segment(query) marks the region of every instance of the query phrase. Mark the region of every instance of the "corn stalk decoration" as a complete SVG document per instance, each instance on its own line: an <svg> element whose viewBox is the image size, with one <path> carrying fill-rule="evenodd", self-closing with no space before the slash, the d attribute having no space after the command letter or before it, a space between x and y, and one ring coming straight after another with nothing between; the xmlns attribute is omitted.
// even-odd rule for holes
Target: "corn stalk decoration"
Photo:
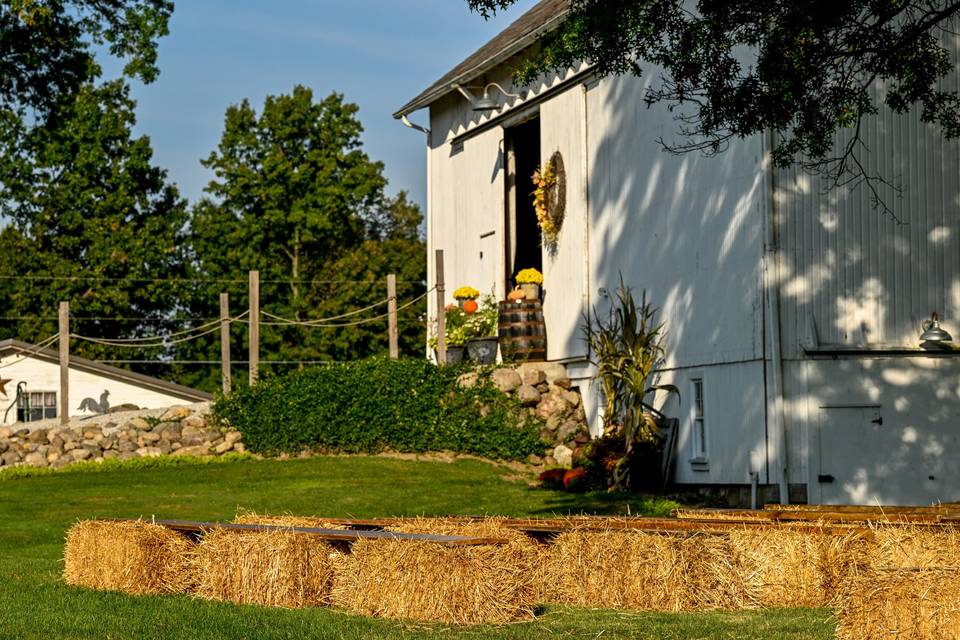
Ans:
<svg viewBox="0 0 960 640"><path fill-rule="evenodd" d="M584 323L586 340L591 350L593 364L598 368L595 379L599 380L605 396L604 433L609 434L622 430L624 440L624 455L613 470L614 485L625 489L629 484L629 460L637 443L656 441L659 437L659 427L656 419L645 402L647 396L659 390L680 395L677 386L666 384L650 384L656 379L656 370L662 362L665 354L662 344L663 324L655 321L657 310L647 302L645 291L638 306L629 287L625 286L621 274L620 283L607 314L600 314L595 307Z"/></svg>

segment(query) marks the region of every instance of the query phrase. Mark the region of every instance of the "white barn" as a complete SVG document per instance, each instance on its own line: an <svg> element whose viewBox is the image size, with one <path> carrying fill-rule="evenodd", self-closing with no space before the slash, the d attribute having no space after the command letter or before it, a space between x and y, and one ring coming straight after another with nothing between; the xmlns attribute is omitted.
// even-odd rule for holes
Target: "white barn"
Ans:
<svg viewBox="0 0 960 640"><path fill-rule="evenodd" d="M161 408L179 404L202 402L213 399L209 393L83 358L71 356L68 376L69 402L72 417L97 414L103 399L113 409L122 405L135 405L142 409ZM9 425L58 418L60 385L59 353L54 349L44 348L17 340L7 339L0 342L0 383L2 383L0 424ZM91 399L96 406L86 403L86 399Z"/></svg>
<svg viewBox="0 0 960 640"><path fill-rule="evenodd" d="M677 124L664 106L647 108L642 98L653 74L599 79L585 66L548 77L533 87L511 88L511 67L565 13L569 0L545 0L394 114L411 127L408 115L427 108L428 250L432 287L434 249L444 249L447 291L464 284L505 296L518 269L535 266L545 272L544 303L549 360L565 364L570 377L578 381L595 430L599 427L597 394L580 327L584 312L616 288L620 277L659 306L666 326L668 359L662 378L683 388L683 402L667 398L663 411L680 419L676 483L744 488L756 477L766 498L817 503L911 503L960 499L960 352L950 349L934 352L920 348L921 323L937 311L951 335L960 336L960 145L912 115L880 114L864 128L870 168L904 183L903 195L888 202L903 224L875 210L865 189L825 190L818 180L798 170L775 170L769 162L770 139L763 135L736 142L718 158L664 153L656 139L672 137ZM555 252L542 251L529 200L531 170L558 150L563 156L567 179L566 215ZM490 91L501 104L496 110L477 113L457 85L478 93L494 80L521 98ZM702 391L703 422L694 419L692 397Z"/></svg>

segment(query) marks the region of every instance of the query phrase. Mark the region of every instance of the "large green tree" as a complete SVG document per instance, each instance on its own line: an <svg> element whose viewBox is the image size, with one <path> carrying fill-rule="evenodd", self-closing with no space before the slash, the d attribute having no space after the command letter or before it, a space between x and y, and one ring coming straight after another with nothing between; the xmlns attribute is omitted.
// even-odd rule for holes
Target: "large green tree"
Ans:
<svg viewBox="0 0 960 640"><path fill-rule="evenodd" d="M166 178L166 172L152 164L152 150L148 137L133 137L134 103L123 80L96 85L85 84L71 101L60 108L58 126L24 127L19 152L0 151L0 214L9 225L0 234L0 279L3 289L0 305L0 319L0 335L36 341L57 332L55 318L59 300L71 301L74 333L100 338L161 334L180 324L176 317L180 310L186 259L184 232L187 221L186 204ZM80 342L74 348L79 355L128 359L155 358L165 350L131 351Z"/></svg>
<svg viewBox="0 0 960 640"><path fill-rule="evenodd" d="M219 147L202 163L216 174L205 190L207 195L194 207L190 227L198 275L209 283L196 289L191 309L196 316L215 315L221 290L231 294L234 316L248 305L245 281L249 269L261 272L261 308L274 316L308 322L362 308L387 295L383 283L387 274L394 271L402 282L398 296L405 299L422 287L425 270L424 249L418 233L422 214L403 196L386 198L382 163L371 160L362 147L358 108L335 93L316 101L311 90L297 85L290 94L267 97L259 113L246 101L228 108ZM376 326L324 327L262 326L263 360L306 361L356 358L384 351L386 343L385 321ZM219 347L214 339L184 345L179 353L182 360L217 359ZM218 373L211 367L183 368L182 379L199 386L214 387ZM244 326L234 327L235 359L243 360ZM349 323L384 312L384 307L333 324Z"/></svg>
<svg viewBox="0 0 960 640"><path fill-rule="evenodd" d="M863 162L864 147L859 136L861 121L884 105L898 114L918 106L922 121L938 125L946 138L960 137L960 97L955 86L940 81L954 69L948 43L955 42L960 2L935 0L701 0L569 0L569 11L557 28L543 37L536 55L518 68L518 80L528 82L546 70L565 68L583 60L593 64L601 74L641 74L643 62L663 70L647 91L647 103L667 103L678 117L681 142L664 146L675 152L697 150L711 154L722 151L730 140L772 130L775 136L774 161L782 167L797 162L840 183L866 183L882 206L884 202L878 189L885 177L870 173ZM486 16L512 6L517 0L467 0L471 7ZM853 134L842 149L834 149L835 134L844 129Z"/></svg>

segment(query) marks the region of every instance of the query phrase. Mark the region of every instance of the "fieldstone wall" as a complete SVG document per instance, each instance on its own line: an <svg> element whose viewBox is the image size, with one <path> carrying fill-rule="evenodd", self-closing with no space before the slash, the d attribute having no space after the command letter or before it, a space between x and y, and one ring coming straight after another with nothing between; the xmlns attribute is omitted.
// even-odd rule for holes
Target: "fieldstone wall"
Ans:
<svg viewBox="0 0 960 640"><path fill-rule="evenodd" d="M528 363L514 367L503 367L493 370L491 377L493 384L502 392L516 397L528 413L544 423L540 436L548 445L542 456L532 455L528 460L531 464L570 467L590 440L589 429L579 389L575 388L561 365L545 363ZM478 373L468 373L461 377L460 384L467 387L476 383Z"/></svg>
<svg viewBox="0 0 960 640"><path fill-rule="evenodd" d="M181 456L215 456L245 450L240 432L212 427L209 416L209 404L202 403L197 405L172 407L167 409L104 415L85 419L73 419L69 425L61 426L55 421L0 427L0 467L22 466L61 467L79 461L97 461L105 459L125 459L166 455Z"/></svg>

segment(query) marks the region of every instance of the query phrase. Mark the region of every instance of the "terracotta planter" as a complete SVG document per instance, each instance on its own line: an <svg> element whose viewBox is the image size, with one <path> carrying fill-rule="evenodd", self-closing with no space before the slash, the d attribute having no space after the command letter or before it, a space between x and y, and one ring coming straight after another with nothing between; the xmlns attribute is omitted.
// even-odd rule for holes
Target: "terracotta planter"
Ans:
<svg viewBox="0 0 960 640"><path fill-rule="evenodd" d="M540 298L540 284L525 283L524 284L520 284L520 286L525 295L525 299L528 301L538 301Z"/></svg>
<svg viewBox="0 0 960 640"><path fill-rule="evenodd" d="M467 346L467 352L471 360L479 364L496 364L498 345L498 337L488 337L486 338L475 338L468 341Z"/></svg>

